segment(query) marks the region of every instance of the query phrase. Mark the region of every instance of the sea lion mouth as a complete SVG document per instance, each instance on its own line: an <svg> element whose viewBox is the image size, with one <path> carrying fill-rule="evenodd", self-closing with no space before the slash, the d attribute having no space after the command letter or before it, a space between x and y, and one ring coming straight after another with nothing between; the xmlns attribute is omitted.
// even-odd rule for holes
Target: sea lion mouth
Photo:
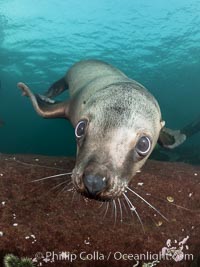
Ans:
<svg viewBox="0 0 200 267"><path fill-rule="evenodd" d="M114 199L112 198L104 197L96 195L94 196L91 195L87 192L81 192L80 194L85 197L87 198L101 202L110 202Z"/></svg>
<svg viewBox="0 0 200 267"><path fill-rule="evenodd" d="M125 179L121 180L118 176L112 177L114 176L108 177L110 176L102 176L95 174L88 174L84 173L80 175L79 173L79 175L73 171L72 176L72 181L77 192L86 197L87 198L103 202L108 202L120 197L123 193L125 190L126 185L127 187L127 183Z"/></svg>
<svg viewBox="0 0 200 267"><path fill-rule="evenodd" d="M102 193L102 192L98 194L94 194L96 195L90 193L90 192L87 191L89 190L85 190L82 192L81 193L78 189L77 192L78 192L83 196L90 199L102 202L110 202L122 196L124 189L123 191L115 192L114 194L109 191L109 190Z"/></svg>

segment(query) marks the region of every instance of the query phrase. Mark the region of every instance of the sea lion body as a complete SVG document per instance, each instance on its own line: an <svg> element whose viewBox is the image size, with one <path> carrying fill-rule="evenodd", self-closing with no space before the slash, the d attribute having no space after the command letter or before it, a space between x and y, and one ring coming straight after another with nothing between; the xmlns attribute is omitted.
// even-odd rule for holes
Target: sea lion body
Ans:
<svg viewBox="0 0 200 267"><path fill-rule="evenodd" d="M136 81L129 78L118 69L104 62L95 60L80 61L71 67L63 78L53 84L50 88L43 96L34 94L31 91L25 84L19 83L18 85L25 95L30 97L36 111L42 116L46 118L55 118L57 117L69 119L75 128L75 133L77 141L77 153L76 164L72 174L72 180L77 191L91 198L97 199L102 201L117 198L124 193L131 179L140 169L150 155L158 140L161 145L168 147L178 145L184 141L186 136L184 132L169 130L164 127L159 106L155 98L148 92L146 88ZM70 99L63 102L56 102L52 99L67 89L69 89Z"/></svg>

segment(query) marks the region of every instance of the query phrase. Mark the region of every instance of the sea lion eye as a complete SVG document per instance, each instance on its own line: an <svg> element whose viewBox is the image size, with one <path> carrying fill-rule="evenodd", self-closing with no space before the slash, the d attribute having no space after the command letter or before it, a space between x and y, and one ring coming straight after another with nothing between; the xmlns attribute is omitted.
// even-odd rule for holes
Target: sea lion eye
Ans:
<svg viewBox="0 0 200 267"><path fill-rule="evenodd" d="M135 148L136 148L137 153L141 156L146 156L150 150L151 148L151 139L150 141L149 137L145 136L142 136L138 141Z"/></svg>
<svg viewBox="0 0 200 267"><path fill-rule="evenodd" d="M80 138L84 136L86 127L87 125L87 121L85 120L81 120L77 125L75 129L75 134L76 138L80 139Z"/></svg>

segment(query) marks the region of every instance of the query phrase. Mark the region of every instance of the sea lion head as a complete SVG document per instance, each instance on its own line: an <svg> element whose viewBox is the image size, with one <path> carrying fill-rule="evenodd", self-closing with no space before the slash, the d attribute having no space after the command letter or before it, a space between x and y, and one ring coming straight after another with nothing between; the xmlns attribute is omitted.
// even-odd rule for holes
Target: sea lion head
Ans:
<svg viewBox="0 0 200 267"><path fill-rule="evenodd" d="M76 164L72 174L72 181L77 191L90 198L102 201L108 201L118 197L124 192L126 187L134 176L142 167L151 153L157 142L160 131L164 124L161 119L161 115L159 105L152 95L143 87L139 88L132 82L130 83L118 83L95 93L92 97L82 103L82 113L74 124L77 143L77 153Z"/></svg>

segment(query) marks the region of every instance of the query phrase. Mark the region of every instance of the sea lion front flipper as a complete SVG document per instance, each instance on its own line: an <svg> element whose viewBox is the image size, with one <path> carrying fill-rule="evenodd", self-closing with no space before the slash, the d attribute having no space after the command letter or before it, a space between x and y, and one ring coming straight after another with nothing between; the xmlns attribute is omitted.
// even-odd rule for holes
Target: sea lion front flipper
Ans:
<svg viewBox="0 0 200 267"><path fill-rule="evenodd" d="M64 77L62 78L57 81L53 83L47 91L47 92L44 93L45 96L49 98L53 98L59 95L64 91L68 89L68 86Z"/></svg>
<svg viewBox="0 0 200 267"><path fill-rule="evenodd" d="M158 140L158 144L166 148L172 149L178 146L183 143L186 139L186 135L181 133L181 131L179 130L173 130L165 127L161 129L160 135Z"/></svg>
<svg viewBox="0 0 200 267"><path fill-rule="evenodd" d="M196 118L198 119L189 124L184 127L183 129L179 130L174 130L167 128L162 128L158 141L159 145L160 145L166 148L172 149L180 145L189 137L199 132L200 130L200 118Z"/></svg>
<svg viewBox="0 0 200 267"><path fill-rule="evenodd" d="M64 118L68 119L68 115L69 103L68 101L61 102L55 101L51 99L46 96L41 95L32 93L32 92L29 87L25 84L21 82L16 85L22 90L24 96L30 97L32 103L34 108L39 115L45 118Z"/></svg>

